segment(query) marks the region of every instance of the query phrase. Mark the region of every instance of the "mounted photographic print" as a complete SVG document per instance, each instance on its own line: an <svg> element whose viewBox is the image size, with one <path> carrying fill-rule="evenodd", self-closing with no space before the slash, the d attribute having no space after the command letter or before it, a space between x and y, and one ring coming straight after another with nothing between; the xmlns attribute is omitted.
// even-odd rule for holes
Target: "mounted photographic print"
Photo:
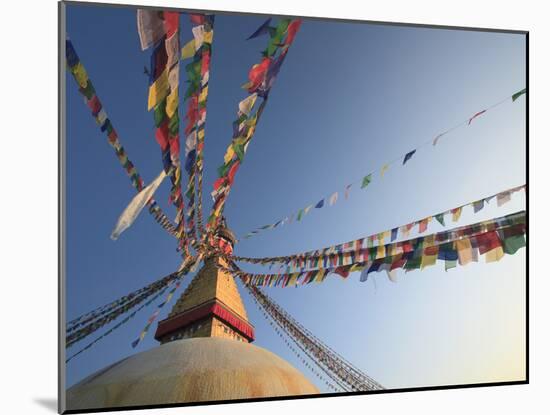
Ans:
<svg viewBox="0 0 550 415"><path fill-rule="evenodd" d="M61 2L60 13L60 411L65 413L362 394L527 383L527 83L528 32L215 11Z"/></svg>

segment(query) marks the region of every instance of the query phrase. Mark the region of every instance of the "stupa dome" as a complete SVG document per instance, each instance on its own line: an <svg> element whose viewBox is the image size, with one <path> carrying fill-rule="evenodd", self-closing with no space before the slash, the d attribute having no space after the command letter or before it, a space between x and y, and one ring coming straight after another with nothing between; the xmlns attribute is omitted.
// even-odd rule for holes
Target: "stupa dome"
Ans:
<svg viewBox="0 0 550 415"><path fill-rule="evenodd" d="M263 348L244 342L217 337L198 337L169 342L144 352L131 356L95 373L68 389L67 394L67 409L88 409L104 407L122 407L208 401L316 394L320 391L293 366L273 353Z"/></svg>

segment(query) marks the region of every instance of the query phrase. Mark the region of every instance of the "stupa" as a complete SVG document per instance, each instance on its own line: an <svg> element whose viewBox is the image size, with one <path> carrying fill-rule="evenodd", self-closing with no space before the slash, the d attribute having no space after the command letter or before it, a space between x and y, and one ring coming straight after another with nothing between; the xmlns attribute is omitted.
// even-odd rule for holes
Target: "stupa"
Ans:
<svg viewBox="0 0 550 415"><path fill-rule="evenodd" d="M125 407L226 400L318 394L319 390L299 371L289 363L268 350L251 344L254 340L254 327L250 323L235 280L233 276L217 267L216 263L227 265L221 257L212 255L204 260L204 264L174 306L167 318L159 322L154 338L160 342L159 346L121 360L87 377L67 390L67 410L113 407ZM211 241L224 252L231 254L236 238L223 222Z"/></svg>

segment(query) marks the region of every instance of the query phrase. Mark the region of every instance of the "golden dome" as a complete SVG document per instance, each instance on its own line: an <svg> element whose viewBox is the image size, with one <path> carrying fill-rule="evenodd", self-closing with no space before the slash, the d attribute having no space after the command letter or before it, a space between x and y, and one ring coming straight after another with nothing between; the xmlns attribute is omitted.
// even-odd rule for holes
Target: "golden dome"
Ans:
<svg viewBox="0 0 550 415"><path fill-rule="evenodd" d="M67 409L88 409L104 407L125 407L134 406L253 398L313 394L318 394L319 390L295 368L287 362L268 350L243 342L215 337L206 337L173 341L124 359L95 373L67 390Z"/></svg>

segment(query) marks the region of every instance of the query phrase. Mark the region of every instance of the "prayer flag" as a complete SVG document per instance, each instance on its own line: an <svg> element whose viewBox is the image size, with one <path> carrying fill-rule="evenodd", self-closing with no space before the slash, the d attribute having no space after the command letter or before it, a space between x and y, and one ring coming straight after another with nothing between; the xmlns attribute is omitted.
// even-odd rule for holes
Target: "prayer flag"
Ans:
<svg viewBox="0 0 550 415"><path fill-rule="evenodd" d="M504 252L507 254L511 255L515 254L518 250L526 245L525 238L523 234L518 235L514 235L506 237L506 233L505 235L504 242Z"/></svg>
<svg viewBox="0 0 550 415"><path fill-rule="evenodd" d="M472 247L469 237L464 239L455 240L456 244L456 248L458 253L459 264L463 266L471 262L473 258L472 253Z"/></svg>
<svg viewBox="0 0 550 415"><path fill-rule="evenodd" d="M524 89L512 95L512 100L513 102L517 99L522 95L526 93L526 88L524 88Z"/></svg>
<svg viewBox="0 0 550 415"><path fill-rule="evenodd" d="M499 207L503 205L511 200L511 193L507 191L505 192L504 192L497 194L497 206Z"/></svg>
<svg viewBox="0 0 550 415"><path fill-rule="evenodd" d="M257 97L257 93L253 93L255 94L250 95L239 103L239 111L247 116L249 115L256 101Z"/></svg>
<svg viewBox="0 0 550 415"><path fill-rule="evenodd" d="M389 166L390 165L386 164L381 168L381 176L383 177L386 172L389 168Z"/></svg>
<svg viewBox="0 0 550 415"><path fill-rule="evenodd" d="M162 10L137 9L137 20L138 32L142 50L145 50L160 40L165 33L164 21L162 17Z"/></svg>
<svg viewBox="0 0 550 415"><path fill-rule="evenodd" d="M469 126L473 120L479 116L486 112L486 110L483 110L475 114L469 119L468 124Z"/></svg>
<svg viewBox="0 0 550 415"><path fill-rule="evenodd" d="M415 153L416 152L416 148L415 150L411 151L405 155L403 162L403 165L405 165L408 160L410 160Z"/></svg>
<svg viewBox="0 0 550 415"><path fill-rule="evenodd" d="M332 194L329 199L329 205L331 206L335 204L338 198L338 192L336 192Z"/></svg>
<svg viewBox="0 0 550 415"><path fill-rule="evenodd" d="M441 134L437 135L434 139L432 143L433 146L436 146L439 140L444 134Z"/></svg>
<svg viewBox="0 0 550 415"><path fill-rule="evenodd" d="M440 214L435 215L436 220L444 227L445 226L444 217L444 213L440 213Z"/></svg>
<svg viewBox="0 0 550 415"><path fill-rule="evenodd" d="M486 263L489 263L498 261L504 256L504 252L502 246L499 246L486 253L485 257L486 259Z"/></svg>
<svg viewBox="0 0 550 415"><path fill-rule="evenodd" d="M169 91L168 73L168 69L165 69L155 82L149 87L148 106L148 110L153 109L157 105L168 95Z"/></svg>
<svg viewBox="0 0 550 415"><path fill-rule="evenodd" d="M291 22L288 26L287 31L287 37L285 40L284 44L288 46L288 45L292 44L297 33L300 27L302 22L301 19L296 19Z"/></svg>
<svg viewBox="0 0 550 415"><path fill-rule="evenodd" d="M398 228L393 228L391 231L391 240L392 242L397 238L398 234Z"/></svg>
<svg viewBox="0 0 550 415"><path fill-rule="evenodd" d="M348 199L349 195L349 191L352 185L350 184L346 186L345 189L344 193L345 199Z"/></svg>
<svg viewBox="0 0 550 415"><path fill-rule="evenodd" d="M474 213L476 213L483 209L484 205L484 199L477 201L472 204L473 205Z"/></svg>
<svg viewBox="0 0 550 415"><path fill-rule="evenodd" d="M304 210L300 209L297 216L297 220L300 221L303 215L303 211Z"/></svg>
<svg viewBox="0 0 550 415"><path fill-rule="evenodd" d="M315 206L315 208L322 208L324 205L324 199L321 199Z"/></svg>
<svg viewBox="0 0 550 415"><path fill-rule="evenodd" d="M461 215L462 209L462 207L459 207L451 210L452 216L452 218L453 222L457 222L459 219Z"/></svg>
<svg viewBox="0 0 550 415"><path fill-rule="evenodd" d="M166 176L164 169L154 181L136 195L120 216L114 229L111 235L111 240L116 240L124 230L131 226L143 208L154 194Z"/></svg>
<svg viewBox="0 0 550 415"><path fill-rule="evenodd" d="M313 205L311 205L307 206L304 210L304 214L307 214L313 207Z"/></svg>
<svg viewBox="0 0 550 415"><path fill-rule="evenodd" d="M366 176L362 179L361 189L363 189L368 186L372 179L372 174L370 174Z"/></svg>
<svg viewBox="0 0 550 415"><path fill-rule="evenodd" d="M260 36L269 33L269 26L271 22L271 18L269 18L263 23L262 24L258 29L247 38L247 40L249 40Z"/></svg>
<svg viewBox="0 0 550 415"><path fill-rule="evenodd" d="M182 52L182 59L186 59L191 58L195 55L196 50L195 45L195 40L193 39L186 43L182 49L181 54Z"/></svg>

